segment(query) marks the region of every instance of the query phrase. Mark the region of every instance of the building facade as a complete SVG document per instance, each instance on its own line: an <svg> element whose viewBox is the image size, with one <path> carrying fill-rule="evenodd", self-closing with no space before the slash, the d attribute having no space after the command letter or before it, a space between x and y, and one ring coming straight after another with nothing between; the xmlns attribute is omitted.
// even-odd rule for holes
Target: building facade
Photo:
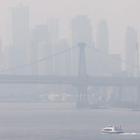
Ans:
<svg viewBox="0 0 140 140"><path fill-rule="evenodd" d="M101 51L108 54L109 50L108 52L109 48L109 43L108 30L108 26L106 20L103 20L99 21L99 22L97 26L97 40L96 47Z"/></svg>
<svg viewBox="0 0 140 140"><path fill-rule="evenodd" d="M125 68L128 74L128 76L135 76L135 72L136 70L134 66L131 66L134 65L136 65L136 52L137 36L137 31L132 27L127 27L125 34L125 58L126 62L130 63L131 65L128 64L125 65Z"/></svg>
<svg viewBox="0 0 140 140"><path fill-rule="evenodd" d="M71 53L72 55L72 71L73 75L77 75L78 73L78 68L79 52L78 43L82 43L80 42L86 43L86 46L91 47L93 47L92 36L92 27L90 21L90 19L86 16L88 15L80 15L78 16L77 16L73 18L72 19L70 24L71 42L71 47L78 47L74 49L73 49ZM90 49L85 48L86 52L87 71L87 73L92 74L92 72L91 72L89 67L91 66L91 62L92 52Z"/></svg>
<svg viewBox="0 0 140 140"><path fill-rule="evenodd" d="M50 58L43 61L40 61L38 64L38 74L41 75L53 75L53 60L54 59ZM39 60L52 56L52 48L51 44L45 43L47 42L42 42L39 44L38 53L38 60Z"/></svg>
<svg viewBox="0 0 140 140"><path fill-rule="evenodd" d="M50 34L50 40L52 44L52 46L54 42L59 39L59 20L56 18L49 18L51 19L47 19L46 22L47 27Z"/></svg>
<svg viewBox="0 0 140 140"><path fill-rule="evenodd" d="M9 43L6 45L10 47L7 49L5 49L10 51L13 47L16 50L21 52L23 57L23 60L21 60L20 65L23 65L30 62L30 54L29 37L29 7L26 7L21 4L17 7L10 7L8 10L8 21L7 42ZM24 68L24 74L27 74L29 71L28 67ZM23 74L19 69L19 74ZM11 67L13 67L12 65ZM10 58L9 59L10 61Z"/></svg>
<svg viewBox="0 0 140 140"><path fill-rule="evenodd" d="M61 54L55 57L55 75L65 75L70 76L71 74L71 55L70 51L68 51L66 52ZM55 46L55 54L57 54L65 51L71 48L70 47L68 44L66 39L62 39L58 41Z"/></svg>
<svg viewBox="0 0 140 140"><path fill-rule="evenodd" d="M42 57L40 56L41 57L38 56L40 52L47 51L46 53L46 55L48 51L43 49L45 48L40 45L42 44L44 45L45 43L48 44L50 43L50 35L46 24L44 25L36 25L34 30L33 28L30 32L30 39L31 55L31 62L35 62L39 60L40 57L42 60ZM31 68L31 74L36 75L38 74L38 63L36 63L32 65ZM44 54L43 55L45 58ZM41 50L42 49L44 50Z"/></svg>

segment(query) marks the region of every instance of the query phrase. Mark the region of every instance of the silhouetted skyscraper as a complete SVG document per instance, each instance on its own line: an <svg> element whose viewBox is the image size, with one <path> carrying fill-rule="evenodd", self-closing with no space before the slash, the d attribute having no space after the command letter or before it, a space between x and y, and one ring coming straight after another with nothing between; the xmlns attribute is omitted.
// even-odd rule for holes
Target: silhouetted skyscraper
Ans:
<svg viewBox="0 0 140 140"><path fill-rule="evenodd" d="M93 47L92 38L92 27L90 21L90 19L86 16L88 15L81 15L77 16L71 20L71 31L70 29L71 35L71 45L72 43L71 47L75 47L79 45L77 44L82 42L87 44L86 45L89 47ZM74 75L77 75L78 73L78 66L79 52L79 48L72 50L72 68L73 66L72 70ZM88 66L90 59L90 58L92 55L91 50L88 51L86 48L86 54L89 54L85 56L87 60L88 58L87 65ZM89 67L87 67L87 71L87 72L89 71Z"/></svg>
<svg viewBox="0 0 140 140"><path fill-rule="evenodd" d="M55 62L55 74L58 75L71 75L71 55L70 51L68 51L66 52L61 54L57 56L56 55ZM70 46L68 44L66 39L62 39L58 41L55 46L55 54L65 51L65 50L70 49Z"/></svg>
<svg viewBox="0 0 140 140"><path fill-rule="evenodd" d="M15 46L19 51L20 49L25 50L29 45L29 7L25 7L21 4L20 3L19 7L12 7L8 9L8 46Z"/></svg>
<svg viewBox="0 0 140 140"><path fill-rule="evenodd" d="M30 61L30 55L29 38L29 9L28 7L24 7L21 3L19 6L20 7L12 7L8 9L8 35L7 33L8 41L8 46L10 47L14 47L17 51L21 51L21 54L22 52L24 57L21 61L20 65L31 62ZM20 59L22 59L21 57ZM24 70L25 72L25 69Z"/></svg>
<svg viewBox="0 0 140 140"><path fill-rule="evenodd" d="M87 46L91 46L92 44L92 27L90 21L90 19L86 16L88 15L81 15L77 16L71 20L71 24L72 40L72 46L77 46L79 42L83 42L87 44Z"/></svg>
<svg viewBox="0 0 140 140"><path fill-rule="evenodd" d="M52 54L55 54L55 47L56 43L59 39L59 20L56 18L50 18L46 20L46 24L50 35L50 41L52 49ZM55 69L55 60L53 57L53 69Z"/></svg>
<svg viewBox="0 0 140 140"><path fill-rule="evenodd" d="M109 42L108 33L108 26L106 20L102 20L98 23L97 30L97 47L99 50L104 52L108 54L109 44L108 40Z"/></svg>
<svg viewBox="0 0 140 140"><path fill-rule="evenodd" d="M33 28L30 33L30 38L31 54L31 62L34 62L38 60L39 59L38 57L38 53L46 50L43 49L45 48L40 45L42 44L44 46L45 43L48 44L50 43L50 35L48 30L47 25L36 25L34 30ZM38 75L38 65L37 63L33 65L32 66L31 73L36 75L37 73ZM41 50L42 49L44 50ZM44 54L43 55L44 57ZM41 58L42 60L42 57Z"/></svg>
<svg viewBox="0 0 140 140"><path fill-rule="evenodd" d="M48 29L50 33L50 39L51 43L55 43L53 42L59 39L59 20L55 18L49 18L51 19L47 19L46 22Z"/></svg>
<svg viewBox="0 0 140 140"><path fill-rule="evenodd" d="M49 60L45 60L38 63L38 74L41 75L53 75L53 62L51 57ZM52 48L51 44L47 44L46 42L41 42L40 44L39 42L38 55L38 60L43 59L47 57L52 56Z"/></svg>
<svg viewBox="0 0 140 140"><path fill-rule="evenodd" d="M133 65L137 64L136 63L136 53L135 55L136 51L137 35L137 31L132 27L128 26L130 27L127 27L125 35L125 58L127 62ZM129 76L134 76L135 74L135 67L130 65L126 64L126 71L127 71Z"/></svg>
<svg viewBox="0 0 140 140"><path fill-rule="evenodd" d="M109 41L108 36L108 28L106 20L100 20L97 26L97 33L96 44L96 48L101 51L107 54L108 54L109 45L108 44L108 39ZM109 66L109 61L108 57L100 53L98 53L99 57L98 58L98 64L100 65L99 68L100 66L99 72L100 70L100 75L102 75L102 76L107 74L109 73L109 69L108 64Z"/></svg>

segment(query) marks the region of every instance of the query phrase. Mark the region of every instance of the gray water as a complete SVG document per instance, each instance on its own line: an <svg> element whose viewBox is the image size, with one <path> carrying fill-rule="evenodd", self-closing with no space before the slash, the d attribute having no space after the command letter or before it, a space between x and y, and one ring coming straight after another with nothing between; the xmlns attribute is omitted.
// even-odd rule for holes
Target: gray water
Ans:
<svg viewBox="0 0 140 140"><path fill-rule="evenodd" d="M0 103L0 140L58 140L140 140L140 111L130 111L112 110L106 109L102 110L82 109L76 109L75 104L65 103L11 103L5 104L7 103ZM99 131L108 124L120 126L121 125L125 133L120 135L116 134L103 134Z"/></svg>

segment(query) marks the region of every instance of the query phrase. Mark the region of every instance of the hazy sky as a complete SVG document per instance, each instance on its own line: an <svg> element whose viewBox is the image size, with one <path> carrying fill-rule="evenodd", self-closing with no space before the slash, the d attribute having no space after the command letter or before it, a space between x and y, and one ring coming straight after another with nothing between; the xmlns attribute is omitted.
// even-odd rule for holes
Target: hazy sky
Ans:
<svg viewBox="0 0 140 140"><path fill-rule="evenodd" d="M127 26L133 26L138 32L138 39L140 43L139 31L140 33L140 15L139 17L140 10L139 6L140 4L140 0L1 0L0 3L0 20L1 18L0 27L0 34L2 37L5 46L6 44L6 36L7 28L6 30L7 20L7 8L10 7L14 6L14 7L19 5L19 3L23 3L25 6L29 6L30 8L30 28L34 28L35 23L36 24L45 24L47 18L54 17L56 17L60 19L60 37L63 38L67 38L68 40L69 34L69 22L71 18L77 15L80 15L87 14L90 19L91 19L91 23L93 27L93 41L96 42L96 32L97 22L101 19L106 19L108 23L109 29L109 38L110 38L109 42L110 52L113 53L119 53L124 54L124 47L125 39L124 41L126 25Z"/></svg>

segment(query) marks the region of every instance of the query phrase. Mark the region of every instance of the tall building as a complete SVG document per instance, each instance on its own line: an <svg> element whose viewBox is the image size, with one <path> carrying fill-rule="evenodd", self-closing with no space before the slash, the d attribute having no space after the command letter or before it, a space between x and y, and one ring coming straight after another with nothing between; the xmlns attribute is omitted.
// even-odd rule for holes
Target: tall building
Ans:
<svg viewBox="0 0 140 140"><path fill-rule="evenodd" d="M135 65L136 63L136 53L135 55L136 51L137 35L137 31L132 27L128 26L130 27L127 27L125 34L125 58L126 62L131 63L129 64ZM128 64L126 64L125 67L128 74L128 76L134 76L135 74L135 67Z"/></svg>
<svg viewBox="0 0 140 140"><path fill-rule="evenodd" d="M121 73L122 71L121 58L121 54L110 54L109 53L110 57L108 57L108 72L107 70L108 74L112 74Z"/></svg>
<svg viewBox="0 0 140 140"><path fill-rule="evenodd" d="M71 75L71 55L70 51L68 51L66 52L61 54L55 57L55 75ZM70 49L70 46L68 44L66 39L62 39L58 41L55 46L55 54L57 54L69 49Z"/></svg>
<svg viewBox="0 0 140 140"><path fill-rule="evenodd" d="M77 44L82 42L87 44L86 45L86 46L91 47L93 47L92 36L92 27L90 21L90 19L86 16L88 15L81 15L77 16L73 18L72 17L70 29L71 37L71 45L72 43L71 47L75 47L79 45ZM72 51L72 72L75 76L76 75L78 74L78 66L79 52L79 48L77 48ZM88 66L92 65L91 64L90 62L92 55L91 50L85 48L86 52L87 65L87 72L90 73L89 70L90 72L90 70Z"/></svg>
<svg viewBox="0 0 140 140"><path fill-rule="evenodd" d="M17 49L14 47L10 47L7 51L7 57L11 59L8 59L8 67L11 68L16 68L17 67L22 65L20 64L24 64L23 60L24 62L24 56L22 51ZM24 70L26 69L14 69L16 70L12 69L14 70L9 71L9 74L13 74L17 75L18 74L26 74L28 73L24 73Z"/></svg>
<svg viewBox="0 0 140 140"><path fill-rule="evenodd" d="M44 48L40 47L42 42L43 44L45 43L49 44L50 42L50 35L48 30L47 25L36 25L34 30L33 28L30 32L30 39L31 55L31 62L34 62L38 60L39 59L38 54L41 50L42 49ZM38 74L38 64L36 63L32 65L31 68L31 74L36 75Z"/></svg>
<svg viewBox="0 0 140 140"><path fill-rule="evenodd" d="M52 46L50 42L50 34L49 32L46 24L42 25L36 25L35 28L30 31L30 38L31 54L31 62L33 62L34 64L31 67L31 74L36 75L52 75L53 73L53 63L52 58L51 58L47 60L41 61L38 63L34 63L35 62L41 59L43 59L52 55ZM51 85L38 85L39 91L40 89L41 93L47 93L48 91L52 91Z"/></svg>
<svg viewBox="0 0 140 140"><path fill-rule="evenodd" d="M24 57L22 61L21 59L20 65L22 65L30 62L30 55L29 38L29 7L25 7L21 4L17 7L12 7L8 9L8 30L7 34L8 40L7 39L8 45L11 49L12 47L18 51L19 51L24 54L23 55ZM26 68L23 70L27 72L28 68Z"/></svg>
<svg viewBox="0 0 140 140"><path fill-rule="evenodd" d="M52 54L55 54L55 46L59 39L59 19L55 18L50 18L46 20L46 24L50 35L50 41L52 49ZM53 58L53 69L55 69L55 58Z"/></svg>
<svg viewBox="0 0 140 140"><path fill-rule="evenodd" d="M53 75L53 61L51 57L50 59L42 61L38 63L38 74L41 75ZM39 44L38 53L38 60L43 59L47 57L52 56L52 48L51 44L47 44L46 42L42 42Z"/></svg>
<svg viewBox="0 0 140 140"><path fill-rule="evenodd" d="M50 33L50 39L51 43L54 43L54 41L55 41L59 39L59 20L55 18L49 18L51 19L47 19L46 22L47 27ZM53 45L54 44L52 44L52 45Z"/></svg>
<svg viewBox="0 0 140 140"><path fill-rule="evenodd" d="M99 50L108 54L109 50L108 52L109 47L109 43L108 40L109 42L108 33L108 26L106 20L102 20L98 23L97 30L97 47Z"/></svg>
<svg viewBox="0 0 140 140"><path fill-rule="evenodd" d="M96 44L96 48L100 51L105 53L108 54L109 45L108 44L109 39L108 36L108 26L106 20L100 20L97 26L97 31ZM101 76L108 74L109 70L108 64L109 66L109 60L108 56L101 53L97 52L99 56L98 59L98 66L99 64L98 68L99 66L100 75L103 75Z"/></svg>

